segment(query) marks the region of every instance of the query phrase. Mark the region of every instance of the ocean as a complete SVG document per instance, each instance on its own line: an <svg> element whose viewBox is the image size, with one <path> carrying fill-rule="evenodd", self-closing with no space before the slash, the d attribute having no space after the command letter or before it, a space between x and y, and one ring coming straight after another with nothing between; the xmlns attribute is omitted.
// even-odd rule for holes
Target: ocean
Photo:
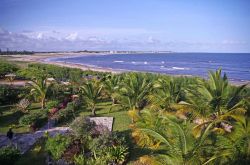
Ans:
<svg viewBox="0 0 250 165"><path fill-rule="evenodd" d="M79 64L86 65L93 67L106 68L111 68L115 70L133 71L152 72L173 75L200 76L206 78L208 74L208 70L212 70L214 71L219 68L222 68L222 71L226 73L229 79L234 82L246 82L250 81L250 53L148 53L146 54L118 54L98 55L94 55L75 57L51 58L47 60L51 61L69 63Z"/></svg>

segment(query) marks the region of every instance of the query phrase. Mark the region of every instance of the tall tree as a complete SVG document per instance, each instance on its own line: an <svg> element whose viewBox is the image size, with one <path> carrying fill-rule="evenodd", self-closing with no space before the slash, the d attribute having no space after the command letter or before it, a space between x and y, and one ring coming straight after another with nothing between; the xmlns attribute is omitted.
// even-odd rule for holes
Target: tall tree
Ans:
<svg viewBox="0 0 250 165"><path fill-rule="evenodd" d="M110 75L106 76L106 77L103 83L104 85L105 92L107 93L112 100L112 105L110 109L111 112L112 107L114 107L116 105L117 99L119 95L119 88L121 84L121 76L119 75L115 75L114 74Z"/></svg>
<svg viewBox="0 0 250 165"><path fill-rule="evenodd" d="M35 96L39 101L40 99L41 104L41 108L44 109L46 104L46 99L48 91L52 84L53 79L47 78L47 75L43 75L45 76L41 76L38 78L36 78L29 82L29 83L31 87L31 92L30 90L31 95Z"/></svg>
<svg viewBox="0 0 250 165"><path fill-rule="evenodd" d="M88 81L81 86L80 85L80 90L84 99L84 100L89 108L91 109L93 117L94 116L96 116L96 105L99 100L100 96L101 96L101 92L103 88L103 87L100 83L100 82L96 80L91 80L93 81Z"/></svg>
<svg viewBox="0 0 250 165"><path fill-rule="evenodd" d="M122 84L122 86L119 91L120 93L120 101L122 105L126 108L131 109L135 109L139 110L144 108L147 103L147 99L148 95L151 91L152 87L152 82L147 78L146 74L145 74L129 73L131 74L127 74Z"/></svg>

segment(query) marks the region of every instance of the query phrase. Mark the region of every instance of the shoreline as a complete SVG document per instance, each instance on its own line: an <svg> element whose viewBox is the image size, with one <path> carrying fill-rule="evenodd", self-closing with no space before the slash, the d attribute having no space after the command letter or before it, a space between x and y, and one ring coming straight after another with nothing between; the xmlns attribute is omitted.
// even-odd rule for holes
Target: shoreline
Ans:
<svg viewBox="0 0 250 165"><path fill-rule="evenodd" d="M64 58L79 57L83 56L108 55L110 54L105 53L36 53L38 54L28 55L2 55L2 57L7 57L8 62L9 61L17 61L34 63L38 63L54 65L71 68L76 68L80 69L84 71L89 70L100 72L109 72L115 74L117 74L127 72L140 72L147 73L162 74L164 73L148 72L129 70L120 69L106 68L96 66L92 66L84 64L79 64L67 62L60 62L50 61L47 59L52 58ZM240 85L247 84L247 86L250 86L250 81L235 81L229 80L230 84L236 85ZM180 77L178 76L195 77L199 77L201 76L187 75L186 75L164 74L166 75Z"/></svg>
<svg viewBox="0 0 250 165"><path fill-rule="evenodd" d="M101 72L105 72L118 73L127 72L124 70L117 70L110 68L105 68L90 66L82 64L67 63L63 62L47 61L48 58L61 58L66 57L64 58L71 57L77 57L95 55L106 55L108 54L100 53L38 53L40 54L26 55L3 55L3 57L7 57L8 59L6 60L11 61L17 61L35 63L39 63L55 65L63 67L76 68L83 70L83 71L90 70Z"/></svg>

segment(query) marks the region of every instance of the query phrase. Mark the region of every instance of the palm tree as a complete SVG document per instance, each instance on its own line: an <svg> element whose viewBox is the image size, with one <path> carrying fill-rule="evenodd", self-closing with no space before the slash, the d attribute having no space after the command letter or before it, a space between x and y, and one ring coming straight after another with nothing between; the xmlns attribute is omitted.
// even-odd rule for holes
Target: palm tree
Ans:
<svg viewBox="0 0 250 165"><path fill-rule="evenodd" d="M101 86L100 83L100 82L96 80L92 80L94 81L88 81L81 86L80 85L80 90L84 99L85 99L85 101L88 107L91 109L93 117L94 116L96 116L96 105L99 100L100 96L101 96L101 92L103 88L102 84Z"/></svg>
<svg viewBox="0 0 250 165"><path fill-rule="evenodd" d="M123 81L121 86L122 86L119 91L120 94L119 99L121 103L125 108L130 109L135 109L139 110L144 108L147 103L147 97L150 92L151 92L152 86L152 82L147 78L146 74L140 74L140 75L136 73L131 73L126 75L124 81Z"/></svg>
<svg viewBox="0 0 250 165"><path fill-rule="evenodd" d="M209 124L202 132L201 136L196 139L193 135L191 130L192 130L193 123L189 122L185 120L179 120L174 116L164 113L158 114L160 113L150 110L142 110L140 116L139 114L135 120L135 122L132 126L132 135L138 145L146 147L152 151L153 159L157 160L161 164L204 164L213 161L209 159L214 159L218 157L210 153L206 153L206 150L209 150L209 140L208 138L211 132L212 124Z"/></svg>
<svg viewBox="0 0 250 165"><path fill-rule="evenodd" d="M107 77L104 82L103 81L105 91L107 92L109 96L112 100L112 106L110 108L110 112L113 106L114 107L116 105L117 99L119 95L119 89L121 82L121 76L117 75L113 75L114 74L107 76Z"/></svg>
<svg viewBox="0 0 250 165"><path fill-rule="evenodd" d="M250 125L249 125L247 117L246 117L241 121L243 122L236 122L234 125L234 129L232 133L222 136L223 135L219 135L216 137L216 141L215 145L217 149L218 148L223 149L225 154L219 159L215 159L216 163L217 164L221 164L227 162L231 162L231 164L249 164L250 162ZM215 150L216 154L219 154L219 152Z"/></svg>
<svg viewBox="0 0 250 165"><path fill-rule="evenodd" d="M231 121L231 119L239 120L243 116L246 111L244 107L244 97L242 93L247 85L244 85L236 87L234 86L230 86L227 77L225 73L223 77L221 75L221 68L215 72L209 72L209 80L205 81L206 80L200 80L199 85L195 86L191 89L187 90L187 102L193 110L193 114L198 118L203 119L199 124L203 125L203 126L216 120L220 123L225 122Z"/></svg>
<svg viewBox="0 0 250 165"><path fill-rule="evenodd" d="M43 75L45 76L41 76L38 78L36 78L29 82L28 83L31 87L31 92L30 90L31 95L35 96L39 101L40 99L41 104L41 108L44 109L46 104L46 99L48 91L52 84L54 80L53 78L47 78L47 75Z"/></svg>
<svg viewBox="0 0 250 165"><path fill-rule="evenodd" d="M152 104L152 108L168 110L173 111L174 109L173 105L177 104L181 101L183 93L182 90L182 84L180 81L176 81L176 79L172 78L171 79L167 78L160 78L155 82L153 86L154 92L149 97L149 99Z"/></svg>

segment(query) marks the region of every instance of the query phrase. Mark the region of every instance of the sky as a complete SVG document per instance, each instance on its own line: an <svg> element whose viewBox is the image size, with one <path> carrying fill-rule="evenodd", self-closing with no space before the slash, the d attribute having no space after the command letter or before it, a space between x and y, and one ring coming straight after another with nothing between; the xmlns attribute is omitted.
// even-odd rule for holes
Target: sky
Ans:
<svg viewBox="0 0 250 165"><path fill-rule="evenodd" d="M0 0L0 46L1 50L21 50L44 51L61 51L84 50L132 50L190 52L250 52L250 0L73 0Z"/></svg>

